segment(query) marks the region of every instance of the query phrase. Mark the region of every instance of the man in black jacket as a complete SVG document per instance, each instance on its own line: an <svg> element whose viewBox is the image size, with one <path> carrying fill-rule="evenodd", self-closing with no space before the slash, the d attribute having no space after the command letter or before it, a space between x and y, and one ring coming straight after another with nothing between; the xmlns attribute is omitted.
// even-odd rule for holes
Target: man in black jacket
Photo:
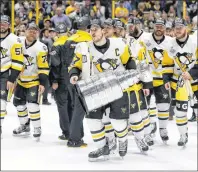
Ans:
<svg viewBox="0 0 198 172"><path fill-rule="evenodd" d="M73 109L72 118L70 128L70 134L69 139L67 145L69 147L84 147L88 144L85 144L82 138L84 137L83 126L83 121L85 113L84 109L83 109L75 90L74 86L70 84L68 84L68 89L70 93L71 99L73 103L72 104L74 108ZM65 60L66 64L70 65L74 56L74 53L76 45L81 42L86 42L92 40L91 35L87 32L87 28L90 24L90 20L88 16L84 16L76 20L76 22L77 30L75 34L68 38L64 45L63 44L61 53Z"/></svg>
<svg viewBox="0 0 198 172"><path fill-rule="evenodd" d="M56 26L56 30L59 34L59 38L55 41L53 45L50 53L51 67L49 78L50 79L50 83L55 91L55 97L58 109L59 115L59 117L60 127L62 131L62 135L58 137L62 140L67 140L69 137L69 130L72 112L71 102L69 99L69 94L67 86L69 82L69 79L67 66L68 66L61 55L61 51L62 51L61 47L66 41L68 39L67 34L67 28L64 23L62 23Z"/></svg>

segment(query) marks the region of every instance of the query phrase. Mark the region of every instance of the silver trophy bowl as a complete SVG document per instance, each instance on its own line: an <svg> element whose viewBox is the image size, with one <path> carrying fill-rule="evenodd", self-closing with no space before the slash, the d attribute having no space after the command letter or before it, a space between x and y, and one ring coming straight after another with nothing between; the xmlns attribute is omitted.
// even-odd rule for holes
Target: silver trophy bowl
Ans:
<svg viewBox="0 0 198 172"><path fill-rule="evenodd" d="M81 103L83 106L86 112L87 113L106 105L116 100L120 99L123 95L123 91L133 85L139 82L139 75L138 71L134 70L125 70L127 71L122 71L116 72L112 71L108 71L91 76L87 79L78 81L76 85L76 87Z"/></svg>

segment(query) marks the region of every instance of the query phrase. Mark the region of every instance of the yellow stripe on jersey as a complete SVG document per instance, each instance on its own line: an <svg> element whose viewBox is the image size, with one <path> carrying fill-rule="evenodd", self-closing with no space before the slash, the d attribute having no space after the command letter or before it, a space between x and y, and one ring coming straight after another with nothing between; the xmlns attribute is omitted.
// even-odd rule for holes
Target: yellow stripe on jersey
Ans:
<svg viewBox="0 0 198 172"><path fill-rule="evenodd" d="M1 72L5 72L7 70L11 67L11 63L7 64L9 65L1 66Z"/></svg>
<svg viewBox="0 0 198 172"><path fill-rule="evenodd" d="M21 44L17 43L19 44L15 44L11 47L11 51L12 65L11 64L12 69L14 69L20 71L23 69L24 59L22 48L22 44Z"/></svg>
<svg viewBox="0 0 198 172"><path fill-rule="evenodd" d="M188 101L188 93L186 88L185 85L182 87L178 87L178 91L176 91L176 100L181 101Z"/></svg>
<svg viewBox="0 0 198 172"><path fill-rule="evenodd" d="M120 58L123 65L124 63L124 65L128 63L126 62L128 62L130 58L129 48L130 47L126 46L125 47L123 54L120 55Z"/></svg>
<svg viewBox="0 0 198 172"><path fill-rule="evenodd" d="M194 93L195 92L198 91L198 82L197 85L192 85L192 89Z"/></svg>
<svg viewBox="0 0 198 172"><path fill-rule="evenodd" d="M76 52L72 62L70 68L69 66L69 71L74 67L79 69L82 70L82 54L77 53Z"/></svg>
<svg viewBox="0 0 198 172"><path fill-rule="evenodd" d="M41 73L44 74L48 75L49 73L49 67L47 59L47 52L39 52L37 56L37 61L38 69L38 73L41 74Z"/></svg>
<svg viewBox="0 0 198 172"><path fill-rule="evenodd" d="M20 81L18 78L17 83L23 87L28 88L39 85L41 83L38 81L39 80L26 82Z"/></svg>
<svg viewBox="0 0 198 172"><path fill-rule="evenodd" d="M124 90L124 92L134 91L138 91L142 89L143 86L140 82L139 84L135 84L127 89Z"/></svg>

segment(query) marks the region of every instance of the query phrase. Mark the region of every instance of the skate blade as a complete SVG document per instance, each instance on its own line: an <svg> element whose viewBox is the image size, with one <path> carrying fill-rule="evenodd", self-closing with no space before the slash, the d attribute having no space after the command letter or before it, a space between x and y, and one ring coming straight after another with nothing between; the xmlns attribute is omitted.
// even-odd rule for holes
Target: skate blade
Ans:
<svg viewBox="0 0 198 172"><path fill-rule="evenodd" d="M118 152L115 150L111 150L110 153L110 155L114 155Z"/></svg>
<svg viewBox="0 0 198 172"><path fill-rule="evenodd" d="M110 155L104 155L103 157L95 158L89 158L89 162L99 162L108 161L110 159L109 156Z"/></svg>
<svg viewBox="0 0 198 172"><path fill-rule="evenodd" d="M164 145L168 145L167 141L163 141Z"/></svg>
<svg viewBox="0 0 198 172"><path fill-rule="evenodd" d="M40 137L34 137L33 140L37 142L40 142Z"/></svg>
<svg viewBox="0 0 198 172"><path fill-rule="evenodd" d="M30 132L27 132L19 134L15 134L13 133L14 138L15 137L18 137L25 138L30 136Z"/></svg>
<svg viewBox="0 0 198 172"><path fill-rule="evenodd" d="M148 151L145 151L141 150L141 154L144 155L148 155Z"/></svg>

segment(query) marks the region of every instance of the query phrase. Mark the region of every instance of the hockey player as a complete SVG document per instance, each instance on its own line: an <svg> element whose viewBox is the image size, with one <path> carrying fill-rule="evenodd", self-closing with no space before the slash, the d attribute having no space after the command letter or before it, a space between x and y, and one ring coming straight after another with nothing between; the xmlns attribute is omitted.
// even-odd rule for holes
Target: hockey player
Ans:
<svg viewBox="0 0 198 172"><path fill-rule="evenodd" d="M1 112L0 111L0 116L1 122L0 120L0 125L1 135L2 133L2 126L4 118L6 114L6 101L10 99L12 93L14 88L14 84L20 72L22 71L23 67L24 57L22 53L22 47L21 40L15 35L11 33L10 32L10 18L6 15L1 15L0 20L0 59L1 63L0 70L1 68L0 75L0 92L1 90L0 98L1 104L0 108Z"/></svg>
<svg viewBox="0 0 198 172"><path fill-rule="evenodd" d="M114 25L115 32L115 36L119 38L125 38L126 32L125 28L125 24L120 20L115 20Z"/></svg>
<svg viewBox="0 0 198 172"><path fill-rule="evenodd" d="M149 33L142 31L141 28L140 24L141 24L139 19L135 18L131 18L133 19L130 19L130 25L129 23L127 27L128 33L130 30L130 35L142 44L144 44L144 37L145 37L150 34ZM152 135L154 135L157 129L156 120L157 111L156 106L156 102L155 97L153 91L154 90L150 90L150 92L149 96L147 96L148 109L149 113L151 128L152 132L151 130Z"/></svg>
<svg viewBox="0 0 198 172"><path fill-rule="evenodd" d="M153 140L151 136L151 129L149 116L147 108L147 103L146 105L145 99L144 95L147 96L149 96L150 92L149 88L150 89L154 87L153 86L152 83L143 83L142 85L142 82L138 84L138 87L137 87L132 90L135 94L136 95L138 95L138 97L136 101L137 102L137 106L139 106L139 108L132 108L131 113L132 116L134 112L135 113L137 113L142 117L143 125L144 123L144 128L145 142L150 146L152 146L154 144ZM131 55L135 60L137 64L142 63L146 63L145 55L146 51L145 47L138 41L130 35L130 31L128 28L129 33L126 37L127 44L128 44L130 49ZM129 18L127 27L130 27L131 24L133 24L133 19L130 19ZM132 102L131 101L131 106L134 106L134 98ZM134 131L133 127L132 126L132 131ZM134 132L135 138L136 136ZM145 104L143 104L144 102ZM142 90L143 88L143 91ZM141 151L141 148L140 149Z"/></svg>
<svg viewBox="0 0 198 172"><path fill-rule="evenodd" d="M94 19L92 23L90 30L91 36L92 34L93 41L88 42L89 52L92 56L92 59L94 74L110 69L111 70L125 70L124 66L126 65L130 58L128 48L121 40L116 38L106 39L103 34L101 26L100 20ZM119 142L119 152L120 156L125 156L127 152L127 144L128 146L127 135L128 131L127 127L128 111L128 97L126 92L122 98L110 104L110 110L111 108L110 114L111 122L118 138ZM87 122L92 135L94 141L98 148L97 150L89 153L89 159L95 160L101 156L108 156L110 152L107 144L106 146L105 128L102 122L102 118L106 107L100 108L94 111L89 113L87 117ZM85 79L91 70L89 68L85 68L87 61L89 62L90 60L83 60L81 56L85 57L80 48L81 44L76 47L75 53L75 57L71 66L70 75L71 76L70 83L75 84L79 78L80 72Z"/></svg>
<svg viewBox="0 0 198 172"><path fill-rule="evenodd" d="M25 59L24 61L25 67L23 71L18 78L14 96L14 104L17 110L18 115L20 124L20 126L12 131L14 136L29 135L30 133L30 120L32 124L34 128L34 132L33 135L36 140L40 140L39 139L41 135L41 130L40 111L39 104L40 98L44 91L44 86L48 78L49 68L47 60L48 50L46 45L37 40L38 36L39 30L38 26L33 23L30 23L27 28L25 37L22 41L23 45L23 51ZM28 111L29 113L30 119L28 118Z"/></svg>
<svg viewBox="0 0 198 172"><path fill-rule="evenodd" d="M169 42L171 46L168 51L172 59L173 73L168 73L165 66L165 71L163 77L164 77L165 87L167 90L171 88L172 95L172 99L174 100L176 106L175 109L176 123L178 127L180 138L178 142L178 146L184 146L188 141L187 115L188 107L188 99L190 98L192 104L193 94L193 90L197 96L197 73L197 45L197 44L194 38L188 35L185 20L177 18L174 23L174 29L176 38ZM166 61L172 61L167 55ZM190 86L192 82L192 87ZM194 106L197 107L197 105Z"/></svg>
<svg viewBox="0 0 198 172"><path fill-rule="evenodd" d="M105 20L103 24L103 29L104 27L103 31L104 29L104 34L106 38L111 38L116 37L115 34L114 23L115 21L113 19L109 18Z"/></svg>
<svg viewBox="0 0 198 172"><path fill-rule="evenodd" d="M89 51L84 54L91 54L93 58L85 61L85 56L82 52L80 43L76 50L76 56L73 61L70 72L71 78L71 83L75 84L78 79L80 73L82 72L82 77L84 78L89 77L90 69L85 68L88 64L91 59L93 65L92 70L92 74L96 74L108 70L113 70L124 71L126 67L126 69L134 69L136 65L134 60L131 59L128 47L121 38L112 38L106 39L104 36L101 24L99 20L93 20L91 27L91 33L93 41L88 42ZM111 124L112 124L119 141L119 153L121 157L125 156L127 152L127 144L128 146L127 138L128 128L129 108L129 101L127 92L124 92L124 96L120 99L112 103L107 106L97 109L94 111L89 113L87 117L88 124L91 131L92 137L94 141L99 149L89 154L89 158L96 159L101 156L109 154L109 148L106 144L105 130L104 125L102 122L102 118L105 111L110 106L110 114ZM140 116L141 115L133 114L130 118L131 123L133 123L133 127L135 128L137 133L143 131L143 123ZM134 94L129 97L134 97ZM83 48L85 53L85 48ZM125 91L130 91L129 89Z"/></svg>
<svg viewBox="0 0 198 172"><path fill-rule="evenodd" d="M165 29L166 31L165 23L166 25L165 20L161 19L157 19L155 22L154 29L154 33L149 34L145 35L142 39L145 46L147 55L145 56L148 58L148 62L150 66L153 77L153 85L154 87L152 91L154 92L156 99L156 101L158 112L159 127L160 135L163 141L166 142L169 138L168 139L167 126L168 122L169 114L170 101L169 92L165 89L162 76L162 67L165 66L167 67L167 72L169 67L172 65L170 62L165 60L168 55L167 50L167 46L171 45L168 43L173 39L170 37L165 36ZM148 101L149 103L149 98Z"/></svg>

